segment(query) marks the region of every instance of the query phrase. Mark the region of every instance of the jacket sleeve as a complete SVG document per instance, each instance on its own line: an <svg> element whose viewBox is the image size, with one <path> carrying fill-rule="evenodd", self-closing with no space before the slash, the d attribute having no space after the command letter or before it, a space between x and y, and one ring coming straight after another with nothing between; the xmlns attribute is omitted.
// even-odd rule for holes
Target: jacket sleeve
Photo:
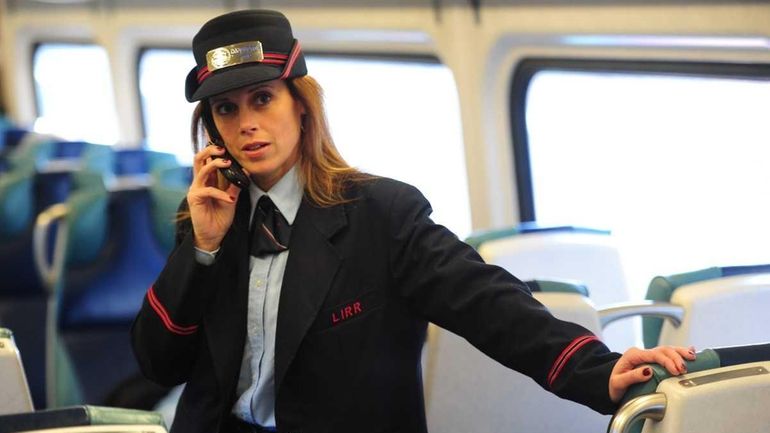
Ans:
<svg viewBox="0 0 770 433"><path fill-rule="evenodd" d="M142 372L146 377L160 384L169 386L185 382L192 370L203 335L203 314L207 299L216 286L217 262L210 266L201 265L196 261L193 243L192 226L188 218L177 223L176 244L159 276L152 286L148 288L141 308L132 326L131 335L133 349ZM186 211L186 202L183 201L179 211Z"/></svg>
<svg viewBox="0 0 770 433"><path fill-rule="evenodd" d="M602 413L613 413L617 406L609 398L608 386L610 373L619 355L612 352L592 333L579 325L557 319L533 297L525 284L500 267L486 264L474 250L445 228L432 222L429 217L432 211L428 202L417 189L404 184L393 198L388 211L388 225L392 241L389 258L399 295L420 314L432 322L467 339L470 343L495 360L532 378L544 388L560 396L589 406Z"/></svg>

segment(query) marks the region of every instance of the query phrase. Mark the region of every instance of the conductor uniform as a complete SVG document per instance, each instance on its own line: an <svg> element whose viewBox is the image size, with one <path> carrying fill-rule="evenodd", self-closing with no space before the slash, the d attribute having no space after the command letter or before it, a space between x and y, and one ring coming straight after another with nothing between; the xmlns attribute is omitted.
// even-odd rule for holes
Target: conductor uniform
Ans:
<svg viewBox="0 0 770 433"><path fill-rule="evenodd" d="M419 191L406 184L383 177L346 184L344 204L320 208L304 197L294 220L278 310L275 343L275 418L279 432L296 433L426 432L420 359L429 320L465 338L476 347L504 365L528 375L546 389L607 414L615 410L606 385L618 354L612 353L590 332L575 324L556 319L533 298L524 284L501 268L484 263L477 253L445 228L430 221L431 207ZM246 335L249 263L249 194L240 194L234 221L213 264L204 267L195 258L190 220L178 224L176 246L160 276L148 292L132 331L133 346L143 373L163 385L186 383L171 432L221 432L234 406Z"/></svg>

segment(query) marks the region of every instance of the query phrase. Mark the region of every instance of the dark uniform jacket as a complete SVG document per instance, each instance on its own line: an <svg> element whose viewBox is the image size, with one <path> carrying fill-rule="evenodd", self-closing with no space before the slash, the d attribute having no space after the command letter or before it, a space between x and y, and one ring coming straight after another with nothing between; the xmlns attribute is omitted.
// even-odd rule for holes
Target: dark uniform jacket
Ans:
<svg viewBox="0 0 770 433"><path fill-rule="evenodd" d="M428 321L456 333L499 362L525 374L556 394L588 405L605 414L615 409L608 396L608 379L618 354L612 353L587 330L577 325L557 320L531 296L526 286L501 268L483 263L477 253L445 228L429 220L431 209L426 199L413 186L383 178L354 183L347 191L350 202L322 209L304 198L294 223L279 305L275 347L276 424L280 433L426 432L420 359ZM234 220L213 266L197 264L189 220L178 227L177 244L160 276L148 292L132 330L133 347L145 376L164 385L188 383L179 402L172 433L217 432L233 407L246 335L249 259L248 246L249 194L241 193Z"/></svg>

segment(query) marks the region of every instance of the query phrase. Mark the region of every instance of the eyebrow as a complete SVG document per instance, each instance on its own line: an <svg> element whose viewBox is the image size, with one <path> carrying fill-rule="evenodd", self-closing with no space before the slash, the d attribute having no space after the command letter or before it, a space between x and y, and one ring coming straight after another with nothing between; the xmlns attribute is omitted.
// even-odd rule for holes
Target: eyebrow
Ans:
<svg viewBox="0 0 770 433"><path fill-rule="evenodd" d="M259 83L251 87L248 88L247 92L251 94L262 89L268 89L272 90L272 87L270 83ZM210 98L210 103L214 103L229 100L226 96L217 95Z"/></svg>

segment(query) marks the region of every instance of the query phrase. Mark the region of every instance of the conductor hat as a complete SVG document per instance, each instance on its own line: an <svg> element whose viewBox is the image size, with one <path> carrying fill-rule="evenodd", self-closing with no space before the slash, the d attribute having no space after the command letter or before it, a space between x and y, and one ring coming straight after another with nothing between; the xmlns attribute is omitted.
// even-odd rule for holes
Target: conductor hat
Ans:
<svg viewBox="0 0 770 433"><path fill-rule="evenodd" d="M307 71L305 61L298 41L294 38L290 24L287 18L279 12L270 10L242 10L225 14L214 18L204 24L192 40L192 48L196 64L186 78L186 97L189 103L248 85L278 79L285 79L306 75Z"/></svg>

